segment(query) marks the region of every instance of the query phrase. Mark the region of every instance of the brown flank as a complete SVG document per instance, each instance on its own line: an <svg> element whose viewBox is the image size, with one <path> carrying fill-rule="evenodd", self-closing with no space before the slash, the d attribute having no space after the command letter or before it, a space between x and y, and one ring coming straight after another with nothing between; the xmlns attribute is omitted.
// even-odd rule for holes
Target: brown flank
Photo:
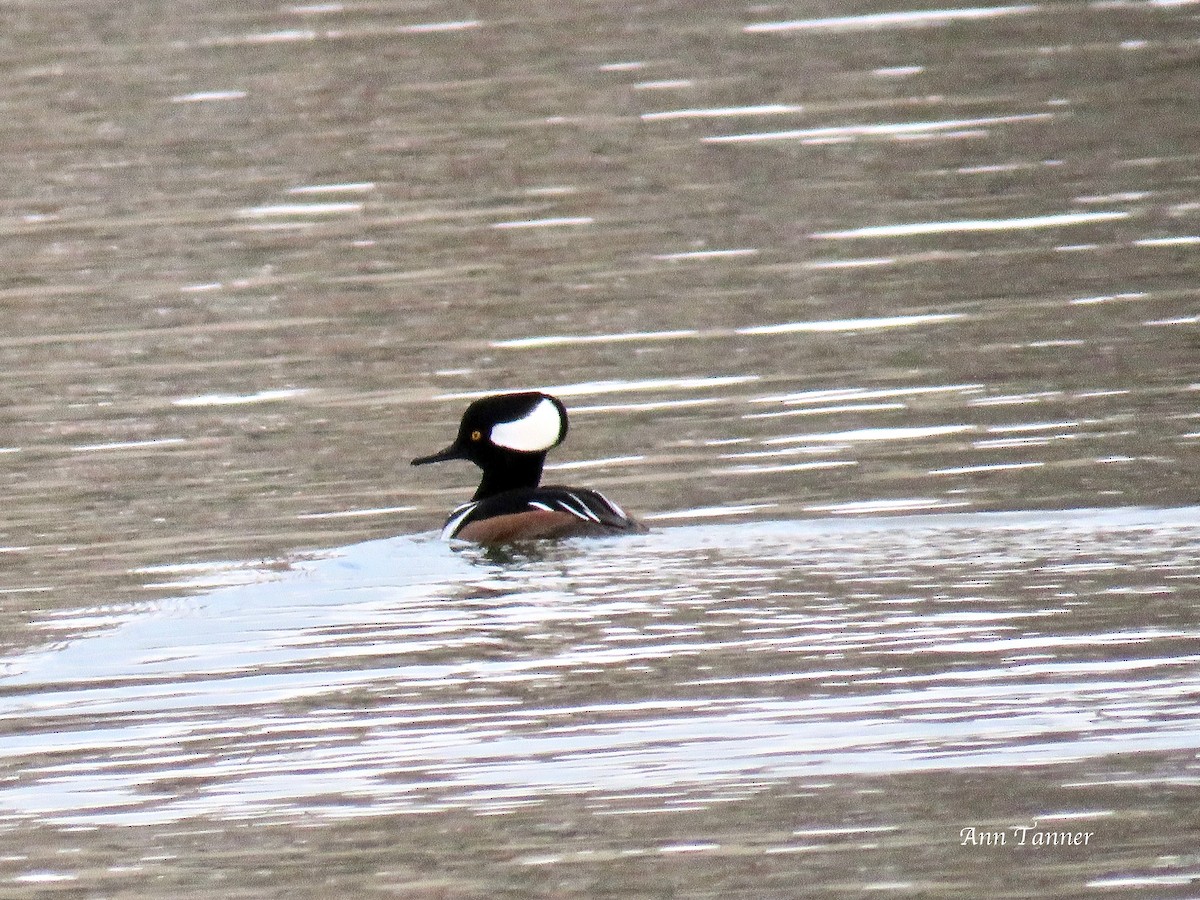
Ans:
<svg viewBox="0 0 1200 900"><path fill-rule="evenodd" d="M531 510L517 513L496 516L467 524L454 536L460 539L485 544L504 543L514 541L577 536L596 536L616 533L620 530L586 521L566 512L543 510Z"/></svg>

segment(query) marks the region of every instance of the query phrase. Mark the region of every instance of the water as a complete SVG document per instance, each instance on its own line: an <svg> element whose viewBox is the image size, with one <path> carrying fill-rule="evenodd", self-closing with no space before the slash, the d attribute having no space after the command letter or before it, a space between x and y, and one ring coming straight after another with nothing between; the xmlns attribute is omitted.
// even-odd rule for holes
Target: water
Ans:
<svg viewBox="0 0 1200 900"><path fill-rule="evenodd" d="M1196 892L1196 653L1198 228L1194 2L1130 2L947 8L596 4L560 8L392 3L256 6L219 3L21 6L2 12L6 60L0 279L5 515L0 529L0 894L126 895L703 896L1189 896ZM473 486L467 467L411 470L406 461L445 444L468 397L523 386L553 388L572 410L571 438L551 459L554 480L599 487L655 527L648 536L491 554L442 546L431 532Z"/></svg>
<svg viewBox="0 0 1200 900"><path fill-rule="evenodd" d="M459 854L484 852L496 862L490 889L522 890L544 878L613 884L616 892L656 891L699 866L721 879L761 858L764 887L812 856L830 893L890 881L918 890L976 878L976 866L1034 868L1063 888L1156 872L1191 878L1193 835L1176 831L1190 811L1200 745L1195 617L1181 607L1195 591L1200 508L940 515L680 527L626 540L567 543L526 552L455 551L428 537L369 541L276 571L159 569L151 575L201 585L231 575L244 584L131 608L80 610L53 622L54 630L78 636L8 661L0 712L6 739L0 807L23 835L30 822L56 823L58 857L9 856L10 878L56 874L99 890L111 883L195 879L191 841L230 855L224 877L244 877L246 866L276 871L273 841L337 841L357 872L345 884L366 891L417 843L465 828L462 850L421 851L434 867L464 865ZM1033 835L1091 833L1089 851L1033 849ZM108 844L115 824L130 844L156 850L131 862ZM1007 835L1011 848L962 846L971 829ZM249 822L266 832L235 851L224 846ZM1155 855L1126 861L1150 828ZM296 849L313 864L325 866L328 850Z"/></svg>

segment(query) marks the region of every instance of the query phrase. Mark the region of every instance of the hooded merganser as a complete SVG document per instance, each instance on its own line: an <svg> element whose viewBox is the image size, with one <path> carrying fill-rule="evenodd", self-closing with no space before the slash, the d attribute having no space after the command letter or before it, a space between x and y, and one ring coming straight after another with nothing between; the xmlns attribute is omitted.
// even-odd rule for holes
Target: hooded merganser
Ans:
<svg viewBox="0 0 1200 900"><path fill-rule="evenodd" d="M567 410L558 399L542 392L522 392L485 397L470 404L464 413L456 440L441 452L411 460L414 466L461 458L475 463L484 473L472 501L452 510L441 536L489 544L544 538L609 535L646 532L646 528L597 491L556 486L539 486L546 453L564 440L568 427Z"/></svg>

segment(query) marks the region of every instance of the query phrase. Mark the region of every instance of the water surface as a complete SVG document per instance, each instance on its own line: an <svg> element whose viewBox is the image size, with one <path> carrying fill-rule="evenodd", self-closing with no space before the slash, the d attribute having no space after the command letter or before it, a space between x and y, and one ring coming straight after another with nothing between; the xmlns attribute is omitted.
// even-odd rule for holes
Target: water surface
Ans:
<svg viewBox="0 0 1200 900"><path fill-rule="evenodd" d="M810 869L779 857L840 856L825 890L868 889L885 867L910 888L978 881L977 866L1034 868L1069 893L1127 873L1139 829L1157 828L1158 865L1186 882L1189 834L1163 827L1187 819L1200 739L1194 605L1200 512L1185 509L969 514L668 528L643 537L491 552L399 537L347 547L275 572L240 572L243 584L125 610L81 610L52 629L82 636L10 658L0 688L6 743L0 810L12 825L57 824L90 868L112 859L102 840L112 827L170 845L195 833L197 819L218 823L202 840L222 844L241 822L277 835L331 828L363 869L350 883L365 890L410 840L426 840L431 821L469 829L465 840L496 856L495 890L528 884L552 871L624 887L648 877L644 859L686 854L728 879L756 856L769 876ZM1019 827L1038 833L1091 833L1087 848L1023 848ZM96 872L45 860L46 872L98 887ZM968 829L1007 835L1012 847L963 846ZM502 837L474 835L478 818L503 817ZM174 855L153 868L186 879L190 861ZM236 870L255 859L258 838L227 865ZM8 860L14 874L34 871L24 856ZM385 848L368 837L382 827L392 837Z"/></svg>
<svg viewBox="0 0 1200 900"><path fill-rule="evenodd" d="M5 76L0 213L0 459L6 507L0 529L0 712L4 724L0 877L11 894L123 895L704 896L710 895L1185 896L1195 893L1197 376L1196 3L1173 0L945 7L598 3L551 9L517 3L119 4L69 2L0 11ZM489 557L440 545L431 532L473 486L467 466L411 471L406 461L444 445L469 397L524 386L555 389L573 413L570 441L551 459L553 479L599 487L655 526L649 536ZM1086 846L1013 846L1014 830L1036 821L1094 835ZM962 845L967 827L1010 843Z"/></svg>

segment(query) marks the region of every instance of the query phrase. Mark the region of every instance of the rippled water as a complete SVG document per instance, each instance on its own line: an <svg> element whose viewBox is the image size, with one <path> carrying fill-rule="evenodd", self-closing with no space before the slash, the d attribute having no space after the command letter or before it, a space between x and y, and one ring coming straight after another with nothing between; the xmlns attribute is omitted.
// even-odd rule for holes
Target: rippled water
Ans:
<svg viewBox="0 0 1200 900"><path fill-rule="evenodd" d="M677 896L739 895L1182 896L1196 893L1198 421L1197 3L1178 0L929 8L713 4L579 5L82 3L0 9L0 44L8 62L0 142L6 177L0 213L0 461L6 500L0 531L0 894L146 895ZM572 410L572 434L549 468L555 480L597 486L655 526L646 537L486 554L439 544L431 532L473 486L466 467L411 471L406 460L444 445L468 397L521 386L554 389ZM1089 833L1087 846L1034 846L1029 834Z"/></svg>
<svg viewBox="0 0 1200 900"><path fill-rule="evenodd" d="M223 867L276 869L273 841L296 841L294 852L324 866L327 850L310 849L309 829L318 829L361 869L348 883L365 890L433 832L462 834L463 850L421 851L430 866L463 865L459 852L484 852L496 863L493 890L561 877L632 892L712 868L708 879L792 878L816 865L831 893L888 884L903 891L980 882L975 867L1029 867L1070 893L1118 878L1195 878L1192 815L1200 746L1195 605L1200 508L972 514L679 527L641 537L492 552L451 548L425 536L357 544L277 571L165 566L148 574L179 587L234 577L243 584L131 607L82 609L47 622L42 631L77 635L10 659L0 682L0 725L4 731L0 813L17 827L53 822L76 857L7 857L9 872L119 884L154 877L189 880L197 863L181 845L226 846L250 822L274 835L228 853ZM130 863L106 843L114 824L157 850ZM1090 850L1033 848L1034 834L1090 834ZM1007 835L1011 848L962 846L970 828ZM1149 833L1156 856L1138 858L1138 840Z"/></svg>

